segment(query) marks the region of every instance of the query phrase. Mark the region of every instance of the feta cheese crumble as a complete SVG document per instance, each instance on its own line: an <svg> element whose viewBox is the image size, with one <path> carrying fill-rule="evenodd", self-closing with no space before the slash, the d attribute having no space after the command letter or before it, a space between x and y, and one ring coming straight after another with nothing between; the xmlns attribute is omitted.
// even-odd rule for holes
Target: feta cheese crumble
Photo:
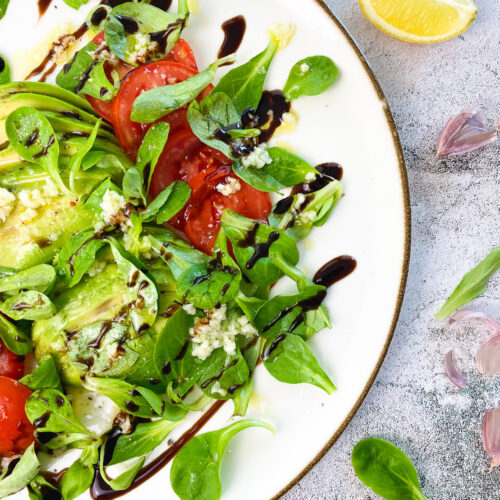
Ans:
<svg viewBox="0 0 500 500"><path fill-rule="evenodd" d="M310 66L306 63L302 63L300 67L300 70L302 74L303 74L307 73L310 69Z"/></svg>
<svg viewBox="0 0 500 500"><path fill-rule="evenodd" d="M316 174L313 172L308 172L305 176L305 180L308 182L313 182L316 178Z"/></svg>
<svg viewBox="0 0 500 500"><path fill-rule="evenodd" d="M151 41L150 35L138 32L134 35L135 41L134 50L125 52L126 58L130 61L134 61L139 64L143 64L147 61L147 57L149 53L154 51L158 48L158 43L154 41Z"/></svg>
<svg viewBox="0 0 500 500"><path fill-rule="evenodd" d="M59 191L57 186L50 178L41 190L39 189L21 190L17 195L18 202L21 209L21 213L20 218L22 222L28 222L34 219L38 214L38 208L45 206L50 203L50 199L59 196Z"/></svg>
<svg viewBox="0 0 500 500"><path fill-rule="evenodd" d="M225 183L221 183L216 185L216 190L225 196L228 196L237 192L241 189L241 185L238 179L236 179L231 177L227 179Z"/></svg>
<svg viewBox="0 0 500 500"><path fill-rule="evenodd" d="M107 189L105 193L102 201L100 205L102 210L102 216L105 222L112 225L116 224L118 216L126 206L126 201L124 197L118 193L112 190Z"/></svg>
<svg viewBox="0 0 500 500"><path fill-rule="evenodd" d="M285 24L275 23L268 27L269 33L275 40L278 44L278 50L286 48L291 40L295 33L295 25L291 24Z"/></svg>
<svg viewBox="0 0 500 500"><path fill-rule="evenodd" d="M256 148L249 154L241 158L242 165L246 168L253 167L260 169L266 165L272 163L272 160L263 143Z"/></svg>
<svg viewBox="0 0 500 500"><path fill-rule="evenodd" d="M317 215L315 211L313 210L308 210L310 211L305 211L300 214L299 217L300 222L304 224L314 223L317 219Z"/></svg>
<svg viewBox="0 0 500 500"><path fill-rule="evenodd" d="M230 356L236 354L236 345L235 341L237 335L242 335L247 338L251 338L257 334L257 330L254 328L246 317L233 314L228 319L227 314L227 306L223 304L217 309L213 309L206 311L206 317L197 319L194 326L190 330L190 335L193 345L192 355L202 360L207 359L215 349L223 347L225 352Z"/></svg>
<svg viewBox="0 0 500 500"><path fill-rule="evenodd" d="M8 190L0 186L0 221L4 222L10 213L13 207L13 204L15 200L15 195Z"/></svg>
<svg viewBox="0 0 500 500"><path fill-rule="evenodd" d="M195 306L191 303L184 303L182 307L187 313L191 315L195 315L197 311Z"/></svg>

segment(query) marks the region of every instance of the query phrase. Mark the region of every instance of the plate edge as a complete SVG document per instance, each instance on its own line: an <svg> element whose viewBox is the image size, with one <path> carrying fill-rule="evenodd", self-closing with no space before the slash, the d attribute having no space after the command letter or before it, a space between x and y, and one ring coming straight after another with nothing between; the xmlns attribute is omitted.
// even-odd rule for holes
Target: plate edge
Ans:
<svg viewBox="0 0 500 500"><path fill-rule="evenodd" d="M349 413L333 435L319 452L304 468L299 474L276 494L270 500L277 500L285 494L310 472L332 447L351 422L374 384L387 353L395 332L402 306L408 277L411 245L411 216L410 195L408 179L404 155L395 121L387 100L380 84L364 55L344 25L330 9L323 0L312 0L319 6L343 34L355 52L363 67L384 107L384 112L392 134L393 142L398 161L404 209L404 233L403 260L400 283L393 317L382 352L372 373L362 392Z"/></svg>

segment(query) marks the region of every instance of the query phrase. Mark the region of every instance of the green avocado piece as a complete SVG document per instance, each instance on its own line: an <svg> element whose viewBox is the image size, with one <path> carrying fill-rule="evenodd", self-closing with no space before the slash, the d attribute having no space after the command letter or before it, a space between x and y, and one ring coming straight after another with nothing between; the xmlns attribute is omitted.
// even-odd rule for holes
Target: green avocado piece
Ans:
<svg viewBox="0 0 500 500"><path fill-rule="evenodd" d="M111 320L117 316L122 308L127 304L127 286L116 264L108 264L101 273L93 277L85 277L75 288L67 289L53 301L58 311L51 319L35 321L32 328L32 338L35 348L35 353L37 360L50 353L55 360L64 383L73 386L81 386L80 372L71 362L67 353L67 346L68 338L76 331L87 325L99 321Z"/></svg>
<svg viewBox="0 0 500 500"><path fill-rule="evenodd" d="M13 94L26 93L30 93L53 97L69 103L95 115L95 112L87 100L77 95L72 92L57 86L48 83L38 82L23 81L21 82L11 82L0 85L0 99L1 99Z"/></svg>

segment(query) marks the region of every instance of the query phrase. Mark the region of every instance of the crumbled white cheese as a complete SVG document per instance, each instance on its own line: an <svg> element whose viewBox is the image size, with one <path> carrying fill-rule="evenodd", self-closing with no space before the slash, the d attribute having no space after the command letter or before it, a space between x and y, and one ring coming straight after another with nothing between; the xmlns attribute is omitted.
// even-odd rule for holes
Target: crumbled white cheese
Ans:
<svg viewBox="0 0 500 500"><path fill-rule="evenodd" d="M305 181L309 182L313 182L316 178L316 174L313 172L308 172L305 176Z"/></svg>
<svg viewBox="0 0 500 500"><path fill-rule="evenodd" d="M290 112L286 112L282 114L281 119L282 123L285 123L291 125L295 125L297 121L296 115L294 113Z"/></svg>
<svg viewBox="0 0 500 500"><path fill-rule="evenodd" d="M241 189L241 185L238 179L231 177L227 179L225 183L221 183L216 185L216 190L225 196L228 196L237 192Z"/></svg>
<svg viewBox="0 0 500 500"><path fill-rule="evenodd" d="M10 213L13 207L13 204L15 200L15 195L8 190L0 186L0 221L4 222Z"/></svg>
<svg viewBox="0 0 500 500"><path fill-rule="evenodd" d="M294 208L299 209L300 209L305 200L305 195L302 193L298 193L296 196L295 202L294 204Z"/></svg>
<svg viewBox="0 0 500 500"><path fill-rule="evenodd" d="M217 309L212 309L206 312L206 317L197 319L194 326L189 331L193 344L192 355L202 360L207 359L215 349L222 347L228 355L234 355L236 351L236 345L235 340L237 335L241 335L250 338L257 334L257 330L252 326L248 319L244 316L233 315L229 318L226 317L227 307L224 303Z"/></svg>
<svg viewBox="0 0 500 500"><path fill-rule="evenodd" d="M116 223L116 219L119 214L126 206L126 201L124 197L118 193L112 190L107 189L105 193L102 201L100 205L102 210L102 216L105 223L112 224Z"/></svg>
<svg viewBox="0 0 500 500"><path fill-rule="evenodd" d="M93 277L98 275L102 273L106 267L107 263L102 261L97 261L96 259L87 271L87 273L89 277Z"/></svg>
<svg viewBox="0 0 500 500"><path fill-rule="evenodd" d="M17 195L19 205L22 210L20 218L23 223L33 220L38 214L37 209L50 203L50 198L55 198L60 194L56 184L49 178L41 191L40 189L22 190Z"/></svg>
<svg viewBox="0 0 500 500"><path fill-rule="evenodd" d="M295 33L295 25L291 24L285 24L275 23L268 27L269 33L275 40L278 44L278 48L279 50L283 49L288 46L291 39Z"/></svg>
<svg viewBox="0 0 500 500"><path fill-rule="evenodd" d="M86 51L95 61L106 61L112 65L115 66L118 64L119 60L117 56L110 50L105 40L103 40L99 46L93 51Z"/></svg>
<svg viewBox="0 0 500 500"><path fill-rule="evenodd" d="M53 232L48 235L48 239L51 241L56 241L58 239L59 235L58 233Z"/></svg>
<svg viewBox="0 0 500 500"><path fill-rule="evenodd" d="M95 233L99 233L103 231L105 229L106 225L106 223L102 221L98 221L94 226L94 229Z"/></svg>
<svg viewBox="0 0 500 500"><path fill-rule="evenodd" d="M148 53L152 52L158 47L158 43L154 41L151 41L150 35L138 32L134 35L135 41L134 50L125 52L126 58L130 61L134 61L137 63L142 64L146 62Z"/></svg>
<svg viewBox="0 0 500 500"><path fill-rule="evenodd" d="M191 303L184 303L182 307L187 313L191 315L195 315L197 311L195 306Z"/></svg>
<svg viewBox="0 0 500 500"><path fill-rule="evenodd" d="M316 222L317 217L317 213L313 210L309 210L309 211L302 212L299 216L300 223L301 222L305 224L312 223Z"/></svg>
<svg viewBox="0 0 500 500"><path fill-rule="evenodd" d="M26 223L31 221L32 220L37 217L38 213L37 209L31 208L26 208L20 215L20 219L22 223Z"/></svg>
<svg viewBox="0 0 500 500"><path fill-rule="evenodd" d="M254 167L259 169L264 167L264 166L273 162L263 143L256 148L252 152L246 156L243 156L241 159L242 164L245 168Z"/></svg>
<svg viewBox="0 0 500 500"><path fill-rule="evenodd" d="M310 69L310 66L306 63L302 63L300 67L300 70L302 74L303 74L307 73Z"/></svg>

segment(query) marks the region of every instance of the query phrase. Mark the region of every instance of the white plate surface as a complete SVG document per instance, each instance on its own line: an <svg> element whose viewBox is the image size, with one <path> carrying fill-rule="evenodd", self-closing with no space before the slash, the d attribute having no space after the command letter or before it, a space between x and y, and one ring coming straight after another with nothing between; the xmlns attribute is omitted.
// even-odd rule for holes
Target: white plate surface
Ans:
<svg viewBox="0 0 500 500"><path fill-rule="evenodd" d="M398 141L386 103L350 39L315 0L199 0L197 10L183 36L192 46L201 69L214 60L223 37L220 23L242 13L247 20L247 31L238 53L238 61L243 62L262 50L268 41L267 28L272 22L296 24L296 33L289 46L277 54L266 84L267 89L282 88L291 67L297 60L310 55L323 54L333 58L342 75L332 88L320 96L302 98L292 104L299 117L298 126L290 133L276 135L273 141L291 149L313 164L336 161L344 167L345 194L326 225L315 230L302 246L302 268L311 275L324 263L338 255L349 254L356 258L358 265L354 273L331 288L326 299L334 328L316 335L310 343L319 360L338 388L331 397L313 386L280 384L259 367L256 373L256 391L247 416L265 419L276 427L276 437L262 429L249 429L232 440L222 464L223 499L255 500L273 497L289 485L345 427L373 381L389 343L399 311L408 263L409 213L406 178ZM0 54L5 55L13 67L13 78L22 79L39 62L52 37L77 27L97 1L93 0L78 12L73 11L60 0L56 0L39 23L35 0L12 0L8 14L0 24ZM169 486L169 467L126 496L131 499L152 498L176 498ZM227 403L203 430L212 430L228 424L233 404ZM23 492L18 498L27 498Z"/></svg>

